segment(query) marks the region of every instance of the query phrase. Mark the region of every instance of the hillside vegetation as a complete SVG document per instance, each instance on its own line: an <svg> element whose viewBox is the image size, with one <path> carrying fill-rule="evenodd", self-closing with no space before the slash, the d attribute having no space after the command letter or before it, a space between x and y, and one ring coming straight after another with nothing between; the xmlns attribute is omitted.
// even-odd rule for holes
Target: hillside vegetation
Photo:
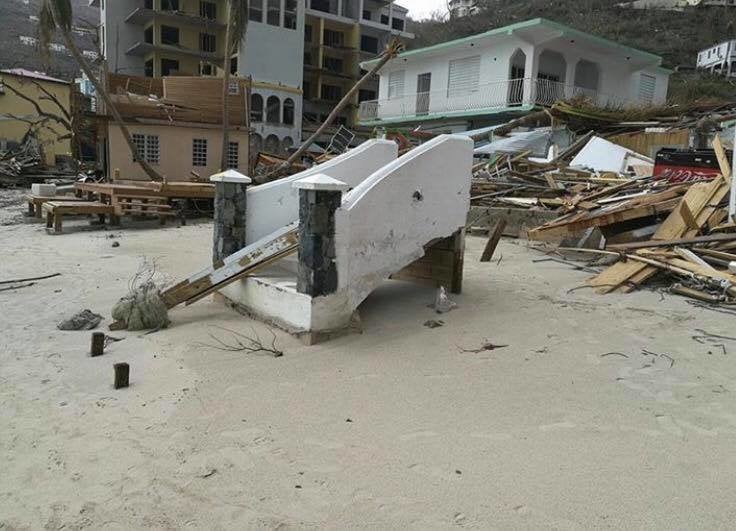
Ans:
<svg viewBox="0 0 736 531"><path fill-rule="evenodd" d="M542 17L606 38L662 56L665 68L694 67L698 51L718 42L736 38L736 7L708 7L690 8L682 11L638 10L616 7L619 2L607 0L481 0L482 12L475 16L446 20L437 17L411 24L417 39L407 44L411 48L421 47L478 33L533 18ZM669 98L679 101L702 97L716 97L736 100L736 86L722 79L689 73L673 75Z"/></svg>

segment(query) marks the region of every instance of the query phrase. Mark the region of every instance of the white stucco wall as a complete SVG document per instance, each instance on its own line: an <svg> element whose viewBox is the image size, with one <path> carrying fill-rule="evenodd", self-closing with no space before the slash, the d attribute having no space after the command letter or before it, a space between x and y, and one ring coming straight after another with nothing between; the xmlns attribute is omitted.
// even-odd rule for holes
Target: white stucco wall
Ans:
<svg viewBox="0 0 736 531"><path fill-rule="evenodd" d="M386 140L370 140L329 161L294 175L265 184L248 188L247 197L246 241L250 243L259 240L284 226L299 220L299 191L291 186L294 182L303 178L322 173L346 183L351 186L356 186L378 169L395 160L398 153L398 147L395 142Z"/></svg>
<svg viewBox="0 0 736 531"><path fill-rule="evenodd" d="M474 142L466 136L442 135L426 143L380 169L344 196L342 206L335 214L336 242L336 256L338 271L338 293L329 297L343 298L350 314L384 279L423 256L423 246L436 238L449 237L465 224L469 205L472 161Z"/></svg>

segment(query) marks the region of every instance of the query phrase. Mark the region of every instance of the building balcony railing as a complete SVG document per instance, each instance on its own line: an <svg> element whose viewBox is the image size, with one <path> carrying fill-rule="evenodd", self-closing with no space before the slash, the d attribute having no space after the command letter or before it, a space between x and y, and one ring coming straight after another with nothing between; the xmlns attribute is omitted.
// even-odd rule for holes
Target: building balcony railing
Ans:
<svg viewBox="0 0 736 531"><path fill-rule="evenodd" d="M471 88L449 92L447 89L420 93L414 93L388 99L365 101L360 104L359 117L360 122L372 122L382 120L414 119L429 115L495 112L527 106L551 106L557 101L583 95L598 106L623 106L636 103L628 101L596 91L549 80L527 78L500 81Z"/></svg>
<svg viewBox="0 0 736 531"><path fill-rule="evenodd" d="M154 9L148 6L145 1L142 0L137 2L131 11L125 19L125 22L138 25L146 25L155 20L176 25L182 25L196 27L206 26L213 29L224 29L227 25L223 22L206 17L200 13L180 11L175 11L163 9Z"/></svg>
<svg viewBox="0 0 736 531"><path fill-rule="evenodd" d="M198 59L220 65L222 64L222 54L217 52L210 52L187 48L178 45L162 44L157 44L142 42L138 42L126 50L126 55L142 57L153 52L162 52L170 54L181 55Z"/></svg>

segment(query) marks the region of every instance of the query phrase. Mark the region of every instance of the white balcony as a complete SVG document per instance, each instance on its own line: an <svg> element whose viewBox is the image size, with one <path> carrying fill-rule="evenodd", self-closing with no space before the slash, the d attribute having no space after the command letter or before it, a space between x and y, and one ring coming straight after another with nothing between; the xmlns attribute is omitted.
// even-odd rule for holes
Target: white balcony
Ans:
<svg viewBox="0 0 736 531"><path fill-rule="evenodd" d="M466 89L449 91L446 89L428 92L408 94L388 99L361 102L359 118L360 122L369 123L384 120L396 121L421 119L423 117L430 117L490 113L519 109L524 107L541 106L549 107L557 101L583 95L599 106L622 106L635 104L597 91L541 79L526 79L505 80Z"/></svg>

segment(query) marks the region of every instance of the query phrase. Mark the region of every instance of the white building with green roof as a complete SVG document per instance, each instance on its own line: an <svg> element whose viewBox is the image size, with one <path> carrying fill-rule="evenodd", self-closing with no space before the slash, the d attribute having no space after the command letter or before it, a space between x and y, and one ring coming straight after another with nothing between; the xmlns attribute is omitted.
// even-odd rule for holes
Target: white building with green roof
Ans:
<svg viewBox="0 0 736 531"><path fill-rule="evenodd" d="M514 116L551 105L558 100L584 94L599 105L622 106L660 104L666 101L670 71L661 67L662 57L577 30L542 18L538 18L464 38L405 52L390 62L380 73L378 100L361 102L359 123L366 126L424 123L453 124L460 128L468 128L503 122ZM368 70L375 61L367 61L360 66Z"/></svg>

